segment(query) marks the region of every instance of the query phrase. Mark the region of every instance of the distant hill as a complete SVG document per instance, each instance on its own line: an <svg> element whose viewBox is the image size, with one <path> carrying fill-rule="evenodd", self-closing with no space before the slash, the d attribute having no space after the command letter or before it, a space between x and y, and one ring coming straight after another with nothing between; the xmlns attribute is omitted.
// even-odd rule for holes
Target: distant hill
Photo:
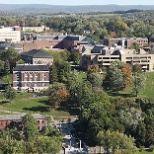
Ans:
<svg viewBox="0 0 154 154"><path fill-rule="evenodd" d="M134 9L143 10L154 10L154 5L113 5L115 4L107 5L93 5L75 6L63 6L53 5L35 4L0 4L0 11L10 12L17 13L57 13L61 12L68 13L80 13L97 12L105 12L122 11L126 11Z"/></svg>

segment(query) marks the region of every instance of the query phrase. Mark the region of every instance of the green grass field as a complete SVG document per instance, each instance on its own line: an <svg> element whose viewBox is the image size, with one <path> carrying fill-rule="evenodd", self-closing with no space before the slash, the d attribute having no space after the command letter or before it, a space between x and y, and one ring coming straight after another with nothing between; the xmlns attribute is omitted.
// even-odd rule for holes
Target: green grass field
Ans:
<svg viewBox="0 0 154 154"><path fill-rule="evenodd" d="M154 72L149 72L151 73L146 73L146 81L145 88L143 92L143 94L141 94L141 97L152 98L154 98Z"/></svg>
<svg viewBox="0 0 154 154"><path fill-rule="evenodd" d="M51 108L50 104L48 104L48 97L34 97L32 93L17 93L17 97L10 103L2 103L2 92L0 95L1 100L0 109L8 110L11 111L31 113L35 113L48 114L53 115L53 117L62 119L62 117L67 118L71 115L66 111L62 110L56 110ZM3 114L3 112L0 113L1 114Z"/></svg>
<svg viewBox="0 0 154 154"><path fill-rule="evenodd" d="M143 151L138 154L154 154L154 152Z"/></svg>
<svg viewBox="0 0 154 154"><path fill-rule="evenodd" d="M144 98L152 98L153 100L154 96L154 72L147 72L149 73L145 73L146 78L145 85L144 89L143 90L139 95L139 97ZM132 97L132 94L131 87L127 87L124 91L120 91L119 94L120 96L125 97Z"/></svg>

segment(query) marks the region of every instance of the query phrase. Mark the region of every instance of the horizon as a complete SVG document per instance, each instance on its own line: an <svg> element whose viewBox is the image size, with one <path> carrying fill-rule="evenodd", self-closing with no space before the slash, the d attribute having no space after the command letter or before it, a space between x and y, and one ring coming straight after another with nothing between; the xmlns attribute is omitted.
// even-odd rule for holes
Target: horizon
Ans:
<svg viewBox="0 0 154 154"><path fill-rule="evenodd" d="M136 1L132 0L129 0L129 2L127 1L128 2L121 0L107 0L109 1L101 0L83 0L85 1L81 0L74 0L72 3L72 0L66 0L65 2L54 0L44 0L42 4L42 2L38 2L38 0L27 0L26 2L22 0L17 0L14 2L11 1L13 0L1 0L1 3L0 4L5 4L3 5L8 4L36 4L34 5L39 4L49 5L64 6L80 6L87 5L85 6L90 5L154 5L154 1L152 0L134 0Z"/></svg>
<svg viewBox="0 0 154 154"><path fill-rule="evenodd" d="M97 6L108 5L112 5L127 6L152 6L149 4L87 4L75 5L71 5L57 4L47 4L41 3L43 4L39 3L29 3L31 4L27 3L8 3L10 4L6 3L0 3L0 5L43 5L58 6L95 6L93 5ZM154 5L153 3L152 5Z"/></svg>

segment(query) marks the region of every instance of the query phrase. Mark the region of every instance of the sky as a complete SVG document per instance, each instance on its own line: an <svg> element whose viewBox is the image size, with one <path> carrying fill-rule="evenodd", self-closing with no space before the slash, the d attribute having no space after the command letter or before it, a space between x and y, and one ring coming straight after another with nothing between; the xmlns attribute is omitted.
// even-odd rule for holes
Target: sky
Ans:
<svg viewBox="0 0 154 154"><path fill-rule="evenodd" d="M154 0L42 0L44 1L40 0L0 0L0 4L42 4L59 5L71 5L69 6L78 5L102 5L111 4L128 5L154 5Z"/></svg>

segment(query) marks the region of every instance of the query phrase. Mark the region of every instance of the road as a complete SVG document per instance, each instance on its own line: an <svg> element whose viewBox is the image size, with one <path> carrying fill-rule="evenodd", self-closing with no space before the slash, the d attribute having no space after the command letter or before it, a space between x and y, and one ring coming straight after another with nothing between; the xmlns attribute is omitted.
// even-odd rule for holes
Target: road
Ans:
<svg viewBox="0 0 154 154"><path fill-rule="evenodd" d="M64 141L63 146L65 150L65 154L75 154L75 153L79 154L83 153L81 154L88 154L88 147L84 144L86 143L81 142L81 140L76 139L71 135L71 131L75 131L75 129L73 125L71 124L73 123L60 123L56 125L57 128L65 134L64 139Z"/></svg>

